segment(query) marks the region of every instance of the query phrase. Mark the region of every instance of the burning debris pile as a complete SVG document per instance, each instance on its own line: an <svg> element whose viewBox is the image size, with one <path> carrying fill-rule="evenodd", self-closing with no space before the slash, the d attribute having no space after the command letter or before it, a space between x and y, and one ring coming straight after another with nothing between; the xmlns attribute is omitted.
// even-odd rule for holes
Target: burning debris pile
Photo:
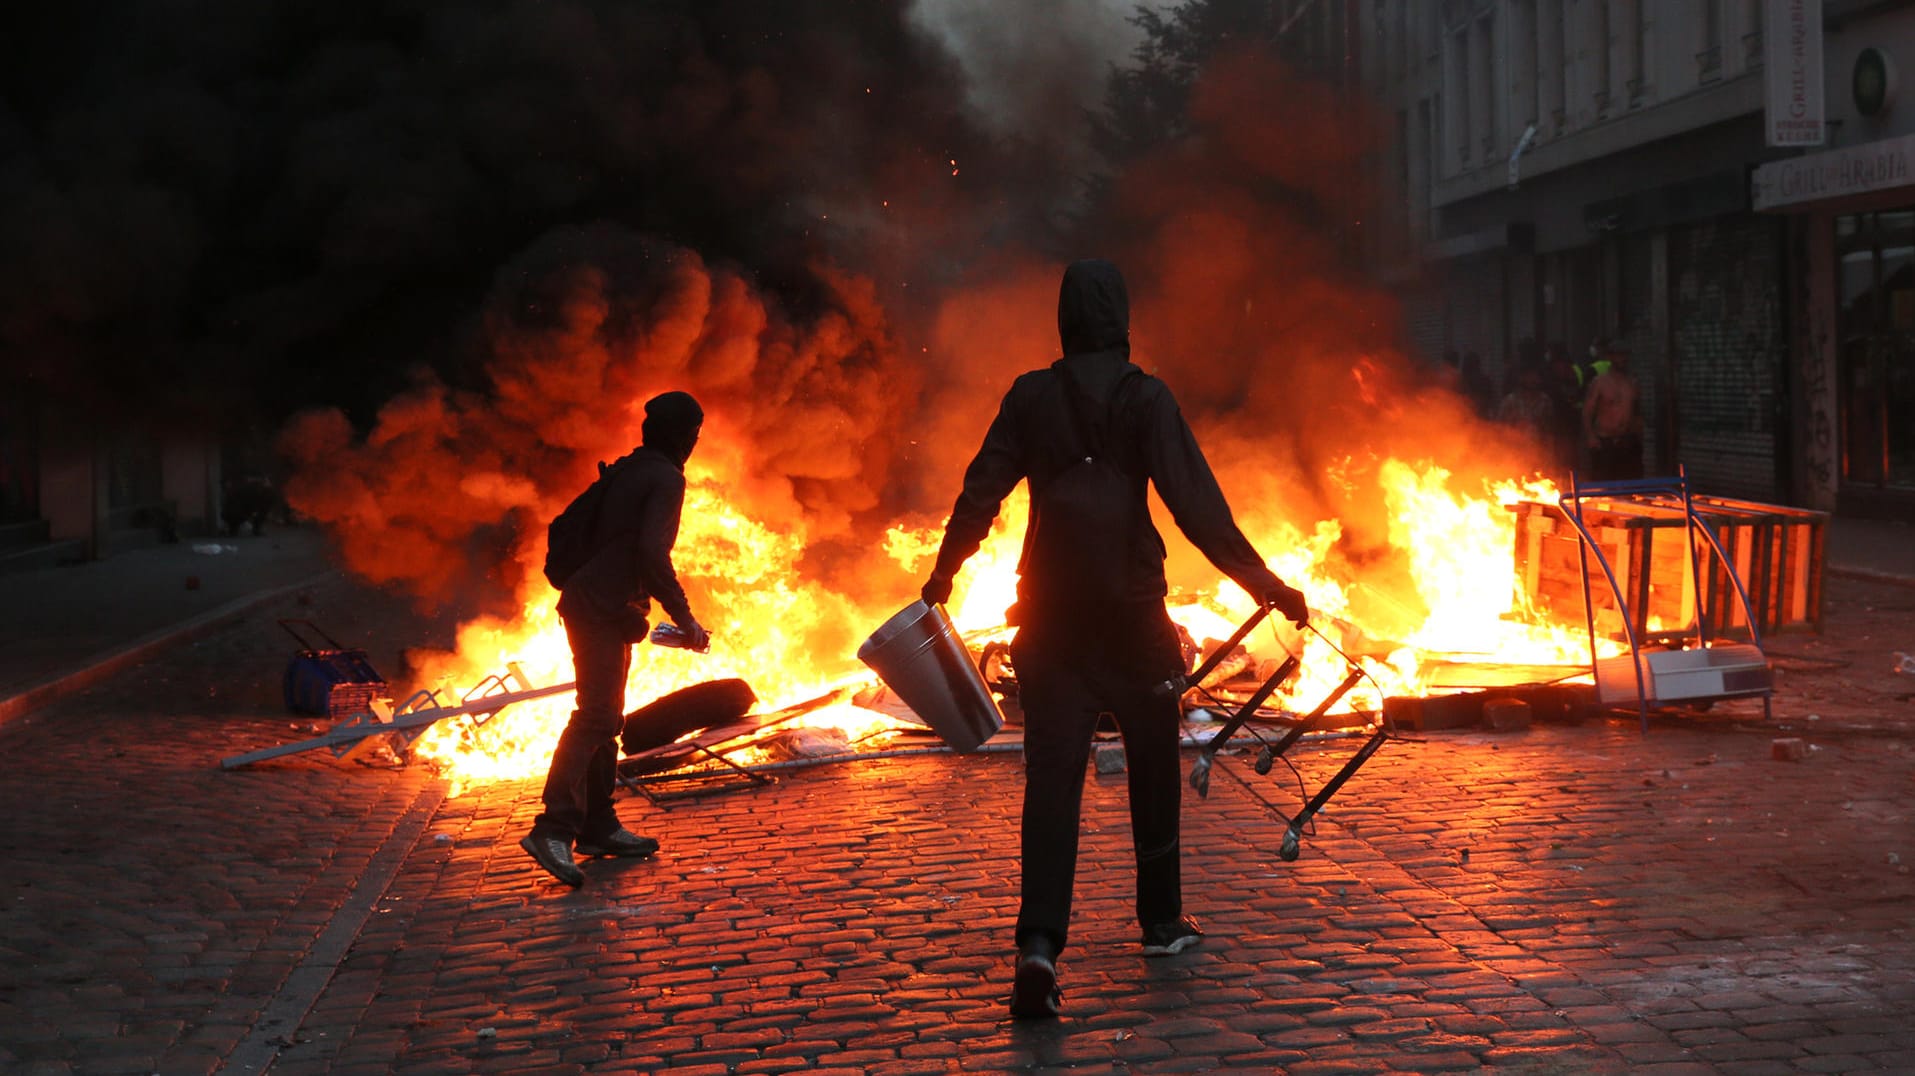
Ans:
<svg viewBox="0 0 1915 1076"><path fill-rule="evenodd" d="M545 526L595 469L637 444L640 401L669 388L692 392L708 414L692 463L674 563L712 640L709 654L637 647L627 699L641 705L697 684L736 678L752 688L760 716L818 702L790 721L863 748L906 727L853 657L861 639L914 594L936 545L951 489L1009 379L1054 358L1055 256L1022 248L1001 231L1032 204L1013 189L1028 176L951 166L889 127L855 127L833 146L842 158L861 146L871 160L843 171L833 210L802 223L812 256L760 273L622 223L564 224L533 241L497 271L474 336L475 375L456 383L428 375L386 405L364 434L337 410L301 416L281 440L296 469L287 498L334 533L355 572L435 602L457 595L487 599L448 652L414 655L411 680L452 698L510 665L541 686L572 679L554 594L539 575ZM1320 627L1365 673L1340 704L1351 712L1380 713L1386 696L1428 693L1435 668L1480 662L1587 663L1581 627L1520 606L1512 569L1512 499L1540 493L1513 479L1532 470L1534 445L1476 419L1462 399L1429 384L1396 349L1394 303L1355 278L1344 256L1361 122L1263 56L1247 53L1216 63L1191 91L1187 135L1111 178L1092 235L1131 280L1134 360L1172 385L1248 535L1278 574L1306 592ZM512 706L478 729L448 721L419 737L413 751L466 782L524 778L542 772L570 701L557 697ZM958 628L981 652L1004 639L1026 506L1016 493L957 583L950 609ZM1228 637L1251 601L1181 545L1167 562L1176 619L1196 647ZM1301 667L1270 704L1323 698L1348 674L1332 647L1271 628L1247 640L1240 667L1256 671L1297 652Z"/></svg>

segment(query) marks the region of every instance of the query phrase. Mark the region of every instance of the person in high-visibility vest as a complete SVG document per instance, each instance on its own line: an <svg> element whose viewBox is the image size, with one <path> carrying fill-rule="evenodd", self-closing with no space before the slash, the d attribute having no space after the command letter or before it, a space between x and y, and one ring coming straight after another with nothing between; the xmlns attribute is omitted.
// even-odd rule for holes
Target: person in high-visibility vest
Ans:
<svg viewBox="0 0 1915 1076"><path fill-rule="evenodd" d="M1589 383L1583 406L1583 434L1588 448L1591 477L1598 480L1640 478L1643 473L1643 445L1639 387L1630 372L1630 354L1624 345L1610 344L1602 348L1602 368Z"/></svg>

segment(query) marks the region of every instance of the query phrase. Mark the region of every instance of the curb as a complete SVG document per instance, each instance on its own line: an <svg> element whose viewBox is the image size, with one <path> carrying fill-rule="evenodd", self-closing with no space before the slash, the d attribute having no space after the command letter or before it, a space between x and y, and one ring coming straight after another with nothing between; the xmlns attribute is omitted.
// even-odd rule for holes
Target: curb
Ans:
<svg viewBox="0 0 1915 1076"><path fill-rule="evenodd" d="M9 697L0 698L0 728L71 695L174 644L199 636L279 597L322 583L340 574L338 569L330 569L302 580L241 598L182 622L150 633L124 646L86 659L78 669L49 678Z"/></svg>
<svg viewBox="0 0 1915 1076"><path fill-rule="evenodd" d="M1869 582L1886 583L1902 586L1915 587L1915 576L1906 575L1863 568L1826 566L1825 571L1829 574Z"/></svg>

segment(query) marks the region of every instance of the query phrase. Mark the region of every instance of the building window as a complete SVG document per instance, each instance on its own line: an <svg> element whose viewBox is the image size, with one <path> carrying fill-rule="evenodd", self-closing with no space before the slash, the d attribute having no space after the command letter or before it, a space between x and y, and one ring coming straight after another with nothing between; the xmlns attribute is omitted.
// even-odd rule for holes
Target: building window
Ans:
<svg viewBox="0 0 1915 1076"><path fill-rule="evenodd" d="M1485 160L1493 160L1497 155L1497 114L1500 95L1498 90L1495 63L1495 41L1493 16L1487 12L1472 21L1474 70L1469 77L1475 109L1473 127L1479 134Z"/></svg>
<svg viewBox="0 0 1915 1076"><path fill-rule="evenodd" d="M1565 82L1567 67L1565 48L1565 11L1562 0L1541 0L1536 21L1539 76L1541 81L1539 92L1539 106L1552 134L1560 136L1565 125Z"/></svg>
<svg viewBox="0 0 1915 1076"><path fill-rule="evenodd" d="M1593 49L1593 68L1591 72L1592 98L1598 118L1606 115L1613 99L1612 88L1613 72L1612 17L1608 0L1591 0L1591 34Z"/></svg>
<svg viewBox="0 0 1915 1076"><path fill-rule="evenodd" d="M1452 133L1455 139L1458 167L1466 169L1472 159L1471 144L1474 95L1470 84L1471 64L1470 36L1466 25L1451 35L1451 46L1453 78L1448 88L1454 125Z"/></svg>
<svg viewBox="0 0 1915 1076"><path fill-rule="evenodd" d="M1633 109L1642 106L1646 93L1646 44L1648 36L1647 28L1651 17L1642 0L1618 0L1618 33L1623 47L1623 73L1627 107Z"/></svg>
<svg viewBox="0 0 1915 1076"><path fill-rule="evenodd" d="M1699 0L1700 38L1702 48L1696 54L1699 83L1718 81L1722 75L1722 17L1721 0Z"/></svg>
<svg viewBox="0 0 1915 1076"><path fill-rule="evenodd" d="M1765 59L1763 36L1764 5L1763 0L1745 0L1745 24L1749 29L1743 36L1746 67L1757 68L1763 66Z"/></svg>
<svg viewBox="0 0 1915 1076"><path fill-rule="evenodd" d="M1510 21L1507 28L1509 51L1512 63L1509 88L1513 104L1511 131L1538 123L1540 116L1539 104L1541 75L1538 65L1539 33L1535 0L1513 0L1510 9Z"/></svg>

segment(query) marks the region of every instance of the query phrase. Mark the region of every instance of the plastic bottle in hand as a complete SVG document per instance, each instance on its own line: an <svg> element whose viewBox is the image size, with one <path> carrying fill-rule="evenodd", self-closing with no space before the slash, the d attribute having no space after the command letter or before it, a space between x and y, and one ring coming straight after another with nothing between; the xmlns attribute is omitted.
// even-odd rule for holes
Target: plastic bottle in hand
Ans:
<svg viewBox="0 0 1915 1076"><path fill-rule="evenodd" d="M661 622L650 632L649 641L655 645L690 650L701 653L708 652L709 644L704 647L695 647L692 634L669 622Z"/></svg>

